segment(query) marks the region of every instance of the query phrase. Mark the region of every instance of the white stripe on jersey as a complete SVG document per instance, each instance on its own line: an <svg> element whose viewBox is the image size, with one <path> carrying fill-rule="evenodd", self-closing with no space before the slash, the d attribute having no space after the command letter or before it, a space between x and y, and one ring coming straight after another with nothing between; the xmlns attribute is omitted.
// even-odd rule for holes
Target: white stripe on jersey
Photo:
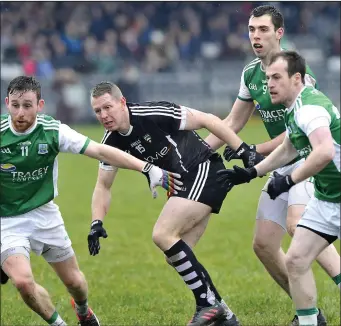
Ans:
<svg viewBox="0 0 341 326"><path fill-rule="evenodd" d="M177 115L181 116L181 109L178 109L178 111L167 109L141 109L135 110L137 109L131 109L131 112L134 113L138 114L139 113L157 113L155 114L162 113L169 113L167 114L174 113L172 114Z"/></svg>
<svg viewBox="0 0 341 326"><path fill-rule="evenodd" d="M188 170L184 167L181 154L180 153L177 147L177 143L172 139L170 135L167 135L166 137L169 142L173 145L177 154L179 158L179 162L181 166L184 171L188 172Z"/></svg>
<svg viewBox="0 0 341 326"><path fill-rule="evenodd" d="M210 166L210 162L208 159L207 161L200 164L199 164L198 168L198 172L195 179L194 183L189 194L187 198L191 200L197 201L200 196L206 182Z"/></svg>
<svg viewBox="0 0 341 326"><path fill-rule="evenodd" d="M142 106L139 105L135 106L131 106L129 107L133 115L147 116L148 115L160 115L169 116L177 119L181 119L182 115L182 111L181 108L178 108L173 106L169 107L161 106L154 105L156 106Z"/></svg>
<svg viewBox="0 0 341 326"><path fill-rule="evenodd" d="M6 130L11 127L9 125L8 123L7 125L1 126L0 130L1 132Z"/></svg>
<svg viewBox="0 0 341 326"><path fill-rule="evenodd" d="M110 131L106 131L101 141L101 142L103 145L109 136L110 136L112 132Z"/></svg>
<svg viewBox="0 0 341 326"><path fill-rule="evenodd" d="M177 116L173 114L167 113L156 112L144 113L136 113L132 111L132 115L145 116L154 115L158 115L167 116L171 117L175 119L182 119L182 117L181 116Z"/></svg>

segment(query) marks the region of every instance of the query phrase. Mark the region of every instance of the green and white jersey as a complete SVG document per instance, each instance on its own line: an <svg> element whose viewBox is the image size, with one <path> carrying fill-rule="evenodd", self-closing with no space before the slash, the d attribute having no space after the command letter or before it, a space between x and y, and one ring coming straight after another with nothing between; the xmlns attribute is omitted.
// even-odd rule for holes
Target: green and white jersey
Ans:
<svg viewBox="0 0 341 326"><path fill-rule="evenodd" d="M57 185L58 171L57 156L59 152L83 153L89 144L90 140L64 124L46 115L38 115L34 124L30 129L23 133L18 133L13 129L10 116L8 115L1 115L0 133L0 217L7 217L20 215L28 212L47 203L57 196Z"/></svg>
<svg viewBox="0 0 341 326"><path fill-rule="evenodd" d="M287 109L285 113L286 135L297 150L300 156L306 158L310 153L312 149L308 136L316 129L324 126L329 127L332 135L336 154L331 162L322 170L314 176L315 193L315 197L323 201L336 203L340 203L341 199L341 184L340 161L340 114L338 110L326 96L321 92L312 87L305 87L300 93L291 107Z"/></svg>
<svg viewBox="0 0 341 326"><path fill-rule="evenodd" d="M266 75L259 58L257 58L246 65L242 73L240 87L238 95L238 99L245 101L253 101L255 108L259 113L270 138L273 139L285 131L284 114L285 106L281 105L272 105L270 95L268 91ZM314 76L309 67L306 67L305 84L308 86L312 86L316 87L316 81Z"/></svg>

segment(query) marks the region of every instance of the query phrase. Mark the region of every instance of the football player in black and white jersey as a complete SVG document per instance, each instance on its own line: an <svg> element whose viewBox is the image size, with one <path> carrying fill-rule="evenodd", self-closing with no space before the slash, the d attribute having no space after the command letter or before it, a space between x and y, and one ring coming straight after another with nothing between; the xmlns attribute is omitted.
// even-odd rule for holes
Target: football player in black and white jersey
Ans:
<svg viewBox="0 0 341 326"><path fill-rule="evenodd" d="M225 127L219 117L166 101L139 103L128 103L117 86L109 82L102 82L93 88L91 94L91 104L98 120L106 130L102 143L119 148L142 160L146 161L166 170L180 174L183 187L177 194L171 193L154 227L152 237L155 244L163 251L168 261L180 275L194 295L196 302L196 312L188 325L195 326L207 325L214 323L229 326L239 325L236 317L227 306L215 288L207 272L194 255L192 249L204 232L211 213L218 213L227 193L231 188L230 184L221 185L217 183L217 171L224 168L223 161L219 154L213 151L194 130L205 128L221 139L247 159L254 160L254 152L250 152L247 145L230 129ZM91 232L88 238L90 254L95 255L99 252L99 237L107 235L103 225L103 220L109 208L111 194L110 190L118 169L101 161L92 201L92 219Z"/></svg>

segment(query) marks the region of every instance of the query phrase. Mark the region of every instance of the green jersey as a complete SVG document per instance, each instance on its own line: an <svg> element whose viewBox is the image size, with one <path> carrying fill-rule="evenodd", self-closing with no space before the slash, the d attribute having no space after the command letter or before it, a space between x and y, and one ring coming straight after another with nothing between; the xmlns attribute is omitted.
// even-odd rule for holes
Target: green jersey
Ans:
<svg viewBox="0 0 341 326"><path fill-rule="evenodd" d="M12 126L10 115L1 115L0 134L0 217L7 217L20 215L28 212L47 203L57 196L57 185L58 171L57 156L59 152L83 153L88 145L90 140L86 137L78 133L66 125L46 115L38 115L34 124L30 129L23 133L16 132Z"/></svg>
<svg viewBox="0 0 341 326"><path fill-rule="evenodd" d="M338 110L324 94L312 87L305 87L298 96L292 106L285 111L285 120L287 135L293 145L297 150L300 156L306 158L310 153L312 149L308 136L316 129L322 127L329 127L332 135L336 154L331 162L322 170L314 176L315 193L315 197L323 201L336 203L340 203L341 199L341 184L340 161L340 114Z"/></svg>
<svg viewBox="0 0 341 326"><path fill-rule="evenodd" d="M268 91L266 75L262 67L261 60L257 58L245 66L242 74L240 87L238 95L238 99L245 101L253 101L255 108L259 113L270 138L273 139L285 131L284 114L285 110L285 106L272 104L270 95ZM308 86L312 86L316 87L315 77L308 66L306 67L305 84Z"/></svg>

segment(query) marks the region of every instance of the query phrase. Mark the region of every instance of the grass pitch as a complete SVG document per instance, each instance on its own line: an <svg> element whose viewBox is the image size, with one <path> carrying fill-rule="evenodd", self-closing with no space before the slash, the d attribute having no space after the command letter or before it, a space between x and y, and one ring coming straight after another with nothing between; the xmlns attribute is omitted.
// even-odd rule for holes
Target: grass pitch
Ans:
<svg viewBox="0 0 341 326"><path fill-rule="evenodd" d="M175 271L165 263L162 253L156 248L151 239L152 227L166 199L164 190L159 189L159 199L153 200L143 176L131 171L120 170L112 190L112 205L104 224L109 237L101 242L101 253L94 257L88 255L87 238L91 217L90 205L93 188L96 180L98 165L96 161L78 155L62 154L59 157L59 196L56 201L60 207L81 268L88 280L90 293L89 303L104 325L185 325L192 315L194 308L194 298ZM266 179L258 179L249 184L236 187L229 193L219 215L213 215L205 234L195 249L197 257L207 269L220 292L232 310L236 313L243 325L288 325L294 313L292 302L270 277L252 251L252 241L256 210L259 193ZM76 325L77 321L70 305L70 298L62 284L42 257L32 256L32 264L36 281L45 287L50 293L60 315L70 325ZM1 325L45 325L43 321L26 307L16 290L10 283L1 287ZM318 265L314 263L314 269L318 290L318 306L323 309L330 325L340 325L340 292L333 282ZM260 121L256 119L250 121L246 129L240 134L247 143L257 143L267 140L266 132ZM82 127L75 127L75 129L100 142L104 131L98 126ZM288 248L289 238L284 239L284 248ZM334 243L340 249L340 241Z"/></svg>

